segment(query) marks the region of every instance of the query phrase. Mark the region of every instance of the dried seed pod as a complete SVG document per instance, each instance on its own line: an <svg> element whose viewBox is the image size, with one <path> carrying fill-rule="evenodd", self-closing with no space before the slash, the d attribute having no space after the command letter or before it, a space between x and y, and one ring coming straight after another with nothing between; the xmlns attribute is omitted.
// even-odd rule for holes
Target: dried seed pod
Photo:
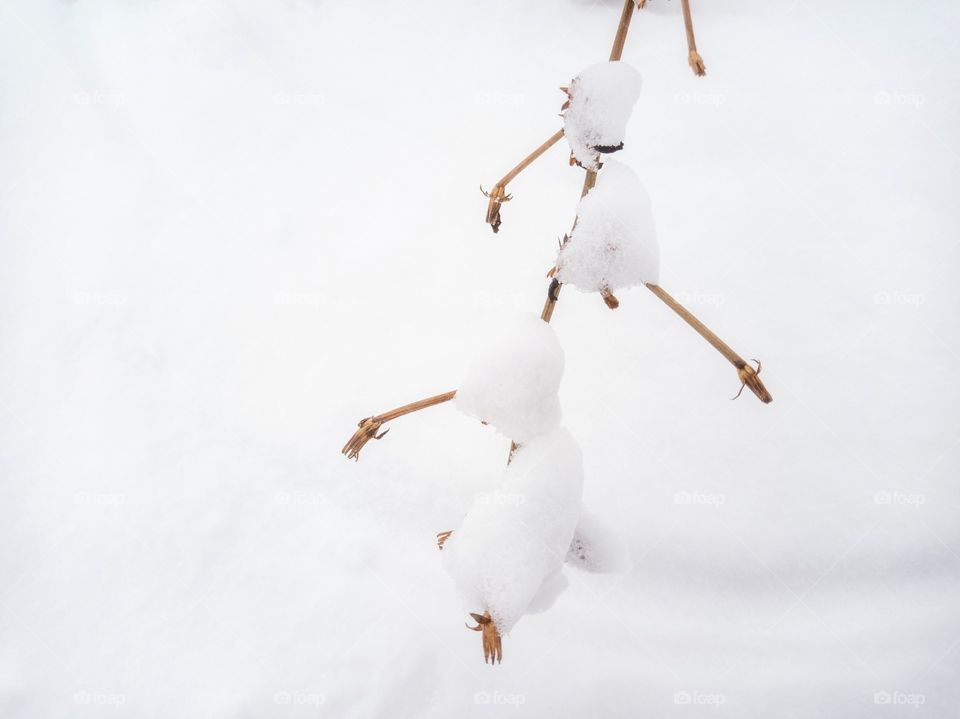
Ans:
<svg viewBox="0 0 960 719"><path fill-rule="evenodd" d="M491 225L493 232L497 233L501 224L501 220L500 211L503 203L508 202L512 199L512 195L506 195L503 185L495 185L490 192L485 191L481 185L481 192L489 199L486 217L487 224Z"/></svg>
<svg viewBox="0 0 960 719"><path fill-rule="evenodd" d="M757 369L755 369L745 362L737 367L738 375L742 383L740 390L733 400L739 397L744 387L748 387L763 403L767 404L772 402L772 396L767 390L759 377L762 366L759 360L751 360L757 363Z"/></svg>

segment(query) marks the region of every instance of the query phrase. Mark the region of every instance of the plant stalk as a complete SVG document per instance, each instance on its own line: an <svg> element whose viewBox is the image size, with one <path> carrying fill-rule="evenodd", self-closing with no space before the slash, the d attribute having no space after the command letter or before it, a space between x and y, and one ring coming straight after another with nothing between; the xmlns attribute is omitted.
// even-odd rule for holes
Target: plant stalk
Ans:
<svg viewBox="0 0 960 719"><path fill-rule="evenodd" d="M390 429L379 432L381 426L385 423L405 415L452 400L457 390L447 392L410 403L378 415L363 419L358 422L358 429L342 449L342 453L349 459L357 460L361 449L372 439L380 440Z"/></svg>
<svg viewBox="0 0 960 719"><path fill-rule="evenodd" d="M609 57L609 61L619 61L621 58L630 24L634 12L635 0L625 0L623 8ZM556 304L558 300L562 284L558 282L552 282L548 291L548 296L541 313L541 319L547 323L551 321ZM581 199L595 186L597 178L597 172L593 170L587 170L581 193ZM573 225L576 226L576 218Z"/></svg>
<svg viewBox="0 0 960 719"><path fill-rule="evenodd" d="M655 284L645 285L651 292L668 306L709 343L735 367L743 385L749 387L754 394L764 403L772 403L772 397L759 378L759 369L755 370L737 353L702 322L661 287Z"/></svg>
<svg viewBox="0 0 960 719"><path fill-rule="evenodd" d="M700 76L704 76L706 72L704 61L697 51L695 38L692 21L692 17L689 0L681 0L688 50L688 62L695 75Z"/></svg>
<svg viewBox="0 0 960 719"><path fill-rule="evenodd" d="M494 233L498 232L501 222L500 212L502 204L511 200L513 195L506 195L506 186L524 170L562 138L565 133L562 128L527 156L494 185L489 192L483 190L481 185L481 190L489 199L486 218L486 222L491 225Z"/></svg>

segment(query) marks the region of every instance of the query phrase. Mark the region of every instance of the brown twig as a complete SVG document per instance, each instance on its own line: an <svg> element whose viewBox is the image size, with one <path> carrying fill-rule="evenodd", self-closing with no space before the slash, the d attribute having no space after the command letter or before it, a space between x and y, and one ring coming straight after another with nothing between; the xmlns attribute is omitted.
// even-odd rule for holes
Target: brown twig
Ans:
<svg viewBox="0 0 960 719"><path fill-rule="evenodd" d="M627 0L624 4L609 57L609 61L619 61L621 58L635 5L637 4L638 9L644 7L645 1L642 3L635 3L635 0Z"/></svg>
<svg viewBox="0 0 960 719"><path fill-rule="evenodd" d="M741 393L744 386L748 387L764 404L772 402L772 397L763 384L759 377L761 365L757 361L758 367L755 371L747 362L688 310L657 284L647 284L646 287L686 322L726 358L737 370L741 383Z"/></svg>
<svg viewBox="0 0 960 719"><path fill-rule="evenodd" d="M379 432L382 425L392 420L407 414L449 401L455 396L456 390L437 395L410 403L381 414L363 419L358 422L358 429L342 449L342 453L349 459L358 460L360 450L372 439L380 440L390 429Z"/></svg>
<svg viewBox="0 0 960 719"><path fill-rule="evenodd" d="M693 27L689 0L682 0L682 6L686 36L688 48L688 62L695 75L703 77L706 73L706 68L703 60L697 51Z"/></svg>
<svg viewBox="0 0 960 719"><path fill-rule="evenodd" d="M436 534L438 548L441 552L444 545L447 540L452 534L454 530L448 530Z"/></svg>
<svg viewBox="0 0 960 719"><path fill-rule="evenodd" d="M527 156L494 185L489 192L480 188L482 193L489 198L486 217L486 222L491 225L493 232L497 233L501 224L500 212L502 204L511 200L513 195L506 195L506 187L512 180L562 138L565 130L560 129L553 135Z"/></svg>

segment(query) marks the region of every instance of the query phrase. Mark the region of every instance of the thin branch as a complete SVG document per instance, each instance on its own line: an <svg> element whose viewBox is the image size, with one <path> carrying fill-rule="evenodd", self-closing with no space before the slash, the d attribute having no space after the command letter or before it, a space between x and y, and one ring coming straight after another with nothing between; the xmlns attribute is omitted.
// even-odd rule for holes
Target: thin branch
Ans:
<svg viewBox="0 0 960 719"><path fill-rule="evenodd" d="M511 200L513 195L506 195L506 185L562 138L565 130L560 129L553 135L527 156L494 185L489 192L483 190L481 185L481 191L489 199L486 218L486 222L491 225L493 232L497 233L501 224L500 212L502 204Z"/></svg>
<svg viewBox="0 0 960 719"><path fill-rule="evenodd" d="M372 439L380 440L390 429L378 432L383 424L399 417L433 406L449 401L455 396L456 390L447 392L410 403L381 414L363 419L358 422L358 429L342 449L342 453L349 459L357 460L361 449Z"/></svg>
<svg viewBox="0 0 960 719"><path fill-rule="evenodd" d="M703 77L706 73L706 68L703 60L697 51L689 0L682 0L682 6L688 49L688 62L695 75Z"/></svg>
<svg viewBox="0 0 960 719"><path fill-rule="evenodd" d="M646 287L686 322L716 349L736 368L742 384L741 391L745 385L764 403L772 402L772 397L759 378L760 362L757 371L752 367L728 345L688 310L658 285L648 283Z"/></svg>
<svg viewBox="0 0 960 719"><path fill-rule="evenodd" d="M621 15L609 57L609 61L619 61L621 58L634 8L635 3L640 7L644 7L645 1L636 3L636 0L626 0Z"/></svg>

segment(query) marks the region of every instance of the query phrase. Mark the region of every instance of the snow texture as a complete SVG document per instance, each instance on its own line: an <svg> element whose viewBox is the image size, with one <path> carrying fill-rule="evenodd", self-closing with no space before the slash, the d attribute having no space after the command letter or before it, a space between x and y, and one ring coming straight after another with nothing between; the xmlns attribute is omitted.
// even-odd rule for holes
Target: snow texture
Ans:
<svg viewBox="0 0 960 719"><path fill-rule="evenodd" d="M569 105L563 114L565 134L573 154L582 167L592 170L598 169L601 153L617 151L623 147L626 130L633 108L639 97L642 83L640 74L628 62L612 61L594 64L587 68L571 81L569 88Z"/></svg>
<svg viewBox="0 0 960 719"><path fill-rule="evenodd" d="M659 272L659 250L649 196L636 174L627 165L608 159L599 173L596 186L580 201L576 226L558 252L556 278L585 292L596 292L658 282Z"/></svg>
<svg viewBox="0 0 960 719"><path fill-rule="evenodd" d="M548 434L535 439L519 448L505 471L504 482L497 492L478 494L459 529L455 529L443 548L444 565L453 576L466 610L474 612L489 611L499 630L506 634L527 611L540 612L551 606L567 582L559 575L580 515L583 480L583 464L579 447L566 429L558 428Z"/></svg>
<svg viewBox="0 0 960 719"><path fill-rule="evenodd" d="M502 479L507 440L444 405L402 418L354 464L337 452L362 417L457 386L473 327L498 310L539 311L556 234L568 230L583 172L547 155L521 176L502 240L491 237L477 183L493 181L555 128L556 84L607 53L621 7L611 2L478 0L365 3L284 0L117 2L3 0L0 15L0 712L2 719L423 718L885 719L953 717L960 702L960 487L959 483L960 203L958 88L960 2L694 2L697 37L712 74L696 79L686 64L679 1L654 0L634 19L623 55L646 79L620 159L639 169L653 196L664 254L664 286L745 355L761 359L775 402L729 401L739 385L731 369L671 312L647 302L624 302L616 313L563 292L553 321L564 347L563 420L584 450L584 505L623 532L635 569L618 576L563 570L571 585L547 615L524 617L504 644L503 665L487 668L431 534L459 526L475 495ZM923 707L876 705L876 693L925 696ZM723 695L720 709L674 700L698 692ZM493 690L525 699L512 707L489 702Z"/></svg>
<svg viewBox="0 0 960 719"><path fill-rule="evenodd" d="M478 349L457 392L454 401L458 409L491 425L507 437L517 442L524 442L536 436L544 434L560 424L561 410L557 394L564 367L564 353L552 327L534 315L525 313L511 318L488 337L478 342Z"/></svg>
<svg viewBox="0 0 960 719"><path fill-rule="evenodd" d="M627 547L622 537L606 525L594 514L583 510L566 558L568 564L584 571L601 574L613 574L625 571L630 565Z"/></svg>

